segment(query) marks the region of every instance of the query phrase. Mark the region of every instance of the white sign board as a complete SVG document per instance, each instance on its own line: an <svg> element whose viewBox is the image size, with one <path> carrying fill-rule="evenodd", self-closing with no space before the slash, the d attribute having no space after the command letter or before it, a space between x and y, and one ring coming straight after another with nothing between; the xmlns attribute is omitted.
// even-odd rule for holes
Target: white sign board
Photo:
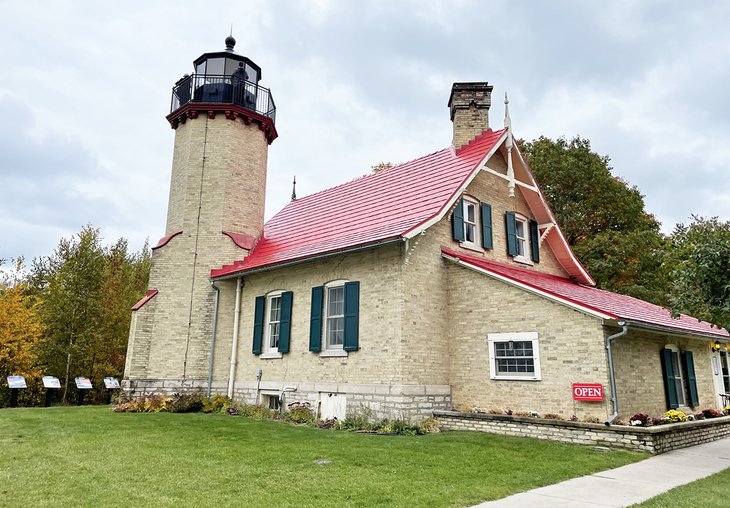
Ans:
<svg viewBox="0 0 730 508"><path fill-rule="evenodd" d="M43 383L43 386L48 389L49 388L59 389L62 387L58 378L53 376L44 376L42 379Z"/></svg>
<svg viewBox="0 0 730 508"><path fill-rule="evenodd" d="M78 389L92 389L92 384L89 378L83 377L76 377L75 380L76 385Z"/></svg>
<svg viewBox="0 0 730 508"><path fill-rule="evenodd" d="M12 389L27 388L27 385L24 376L7 376L8 387Z"/></svg>
<svg viewBox="0 0 730 508"><path fill-rule="evenodd" d="M104 384L106 388L107 389L111 390L112 389L119 389L120 385L118 379L113 377L105 377L104 380Z"/></svg>

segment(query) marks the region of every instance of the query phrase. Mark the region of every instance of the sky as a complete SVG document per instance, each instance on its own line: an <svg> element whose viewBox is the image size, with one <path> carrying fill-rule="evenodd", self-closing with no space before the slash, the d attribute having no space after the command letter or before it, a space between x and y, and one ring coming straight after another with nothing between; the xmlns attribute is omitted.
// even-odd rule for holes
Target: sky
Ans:
<svg viewBox="0 0 730 508"><path fill-rule="evenodd" d="M490 125L501 129L504 112L503 97L508 92L514 134L524 139L588 137L594 150L610 157L614 174L637 186L645 197L646 209L660 220L665 234L694 214L730 221L730 1L681 2L618 0L610 2L561 1L399 0L382 1L278 0L139 2L0 0L0 258L50 256L61 238L73 236L87 223L101 229L106 244L124 236L135 251L148 239L153 246L164 233L174 133L166 120L173 83L192 70L192 61L205 52L221 51L232 27L237 52L250 58L262 68L262 85L271 89L277 108L276 125L279 136L269 148L266 215L270 218L290 200L292 178L296 175L299 197L363 176L378 162L403 162L450 146L452 129L447 103L453 81L487 81L494 86Z"/></svg>

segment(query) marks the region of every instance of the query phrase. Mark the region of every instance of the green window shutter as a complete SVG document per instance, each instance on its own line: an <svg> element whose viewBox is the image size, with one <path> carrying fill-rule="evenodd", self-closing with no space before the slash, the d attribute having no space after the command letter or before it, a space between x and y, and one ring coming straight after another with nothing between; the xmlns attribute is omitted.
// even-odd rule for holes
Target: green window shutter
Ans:
<svg viewBox="0 0 730 508"><path fill-rule="evenodd" d="M349 282L345 284L344 309L344 351L357 351L359 348L359 294L360 282Z"/></svg>
<svg viewBox="0 0 730 508"><path fill-rule="evenodd" d="M281 353L288 353L290 342L293 293L290 291L282 293L281 298L281 308L280 321L279 338L278 351Z"/></svg>
<svg viewBox="0 0 730 508"><path fill-rule="evenodd" d="M255 300L254 327L253 328L253 340L252 353L256 355L260 355L262 351L262 344L264 323L265 303L266 299L265 296L258 296Z"/></svg>
<svg viewBox="0 0 730 508"><path fill-rule="evenodd" d="M310 323L310 332L309 351L313 352L317 352L321 351L322 328L322 317L323 305L324 287L322 286L312 288Z"/></svg>
<svg viewBox="0 0 730 508"><path fill-rule="evenodd" d="M482 241L482 246L486 249L493 249L492 219L492 212L491 205L486 203L481 203L480 206L481 215Z"/></svg>
<svg viewBox="0 0 730 508"><path fill-rule="evenodd" d="M458 201L458 203L452 215L452 229L453 239L462 243L465 239L464 231L463 210L463 199Z"/></svg>
<svg viewBox="0 0 730 508"><path fill-rule="evenodd" d="M699 403L695 372L693 358L693 353L689 351L682 352L682 355L684 364L687 375L687 384L689 389L690 407L698 407Z"/></svg>
<svg viewBox="0 0 730 508"><path fill-rule="evenodd" d="M667 403L669 409L675 409L679 406L678 401L678 397L676 391L676 386L674 380L674 375L672 363L672 350L668 349L663 349L660 351L666 399Z"/></svg>
<svg viewBox="0 0 730 508"><path fill-rule="evenodd" d="M531 258L534 263L540 263L539 242L538 223L534 220L530 220L529 224L530 236L531 254Z"/></svg>
<svg viewBox="0 0 730 508"><path fill-rule="evenodd" d="M509 256L516 256L517 254L516 224L516 220L514 212L505 212L505 220L507 240L507 252Z"/></svg>

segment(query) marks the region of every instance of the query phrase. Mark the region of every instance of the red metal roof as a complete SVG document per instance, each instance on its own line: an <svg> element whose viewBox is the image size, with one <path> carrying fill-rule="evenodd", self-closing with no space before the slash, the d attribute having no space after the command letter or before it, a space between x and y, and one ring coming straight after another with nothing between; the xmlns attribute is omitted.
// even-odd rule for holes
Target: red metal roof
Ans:
<svg viewBox="0 0 730 508"><path fill-rule="evenodd" d="M269 266L282 264L313 257L397 239L439 215L476 169L482 160L502 138L506 130L487 130L456 152L450 147L415 160L375 173L291 202L264 225L263 236L244 260L211 271L211 277L215 278Z"/></svg>
<svg viewBox="0 0 730 508"><path fill-rule="evenodd" d="M673 331L727 339L730 335L725 329L715 327L708 323L686 315L673 318L667 309L632 297L578 284L566 278L509 265L461 253L442 246L442 253L451 258L455 258L461 263L496 276L561 299L594 312L605 314L607 318L624 320L630 322Z"/></svg>

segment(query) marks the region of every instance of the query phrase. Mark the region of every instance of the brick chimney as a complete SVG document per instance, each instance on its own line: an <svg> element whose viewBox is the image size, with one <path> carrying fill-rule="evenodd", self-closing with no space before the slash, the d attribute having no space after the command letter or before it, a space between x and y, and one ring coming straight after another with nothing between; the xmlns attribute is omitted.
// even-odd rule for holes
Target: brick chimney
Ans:
<svg viewBox="0 0 730 508"><path fill-rule="evenodd" d="M456 150L466 144L489 127L489 110L491 103L491 93L494 87L486 82L470 82L466 83L453 83L448 105L453 126L453 137L452 144Z"/></svg>

